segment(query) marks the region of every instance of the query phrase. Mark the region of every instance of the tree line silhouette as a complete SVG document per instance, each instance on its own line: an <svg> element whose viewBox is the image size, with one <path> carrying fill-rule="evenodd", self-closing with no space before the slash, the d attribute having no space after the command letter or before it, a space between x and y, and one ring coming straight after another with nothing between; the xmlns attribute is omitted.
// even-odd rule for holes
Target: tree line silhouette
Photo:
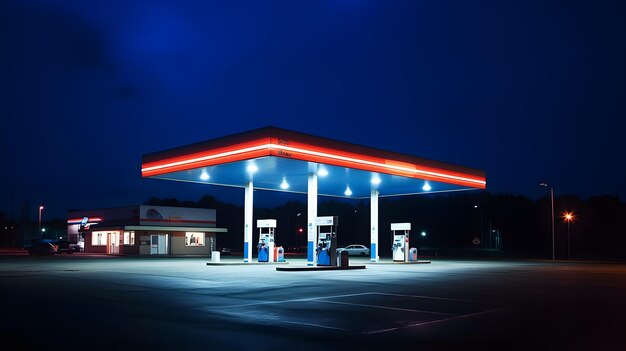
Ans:
<svg viewBox="0 0 626 351"><path fill-rule="evenodd" d="M379 256L390 257L392 236L390 223L403 222L411 223L410 245L419 249L420 254L444 256L474 255L519 258L552 258L552 238L551 207L549 196L533 200L520 195L479 192L440 195L422 195L379 198ZM616 196L596 196L585 199L573 195L555 197L555 251L557 259L569 259L590 260L626 260L626 204ZM318 207L318 216L339 216L338 245L361 244L370 247L370 204L368 200L357 200L331 199L320 197ZM217 227L228 228L228 233L217 235L218 246L226 246L237 252L243 247L243 206L223 202L210 195L204 195L197 201L180 201L174 198L149 198L145 205L174 206L217 209ZM254 220L268 218L277 219L276 242L289 250L296 250L306 246L307 224L306 203L294 200L275 207L254 207ZM18 221L11 220L4 214L0 212L0 246L18 246L22 244L17 239L21 232L34 232L37 224L26 217ZM66 228L65 219L53 219L45 223L55 233L64 233ZM573 212L574 218L569 227L562 216L566 212ZM258 241L258 229L253 231L253 242ZM480 244L475 244L475 238L480 238Z"/></svg>
<svg viewBox="0 0 626 351"><path fill-rule="evenodd" d="M421 195L384 198L379 199L379 254L383 257L391 255L391 223L408 222L412 224L410 238L412 246L417 247L424 254L451 255L494 255L515 258L552 258L552 229L550 196L532 200L521 195L493 194L486 192L427 196ZM584 199L574 195L555 197L554 245L557 259L568 259L568 228L563 216L564 212L573 212L574 216L569 229L569 251L571 259L605 260L626 260L626 204L615 196L597 196ZM370 205L368 200L340 200L321 198L318 205L318 216L339 216L338 241L339 246L359 243L370 246ZM149 199L145 204L154 205L212 208L217 210L217 226L227 228L228 234L218 235L218 244L236 249L243 247L243 207L222 202L210 195L205 195L198 202L153 198ZM277 243L286 247L306 246L306 202L290 201L272 208L254 207L254 220L268 218L277 219L276 238ZM258 231L254 230L253 243L258 239ZM474 244L474 238L480 238L480 244Z"/></svg>

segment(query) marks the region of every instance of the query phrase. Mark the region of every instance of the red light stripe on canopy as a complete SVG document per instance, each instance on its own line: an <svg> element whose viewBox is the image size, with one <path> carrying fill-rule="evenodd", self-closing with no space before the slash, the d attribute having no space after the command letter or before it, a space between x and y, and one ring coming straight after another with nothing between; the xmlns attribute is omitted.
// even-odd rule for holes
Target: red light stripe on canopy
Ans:
<svg viewBox="0 0 626 351"><path fill-rule="evenodd" d="M483 176L430 166L422 163L374 156L363 153L324 147L311 144L271 137L273 138L263 138L212 149L146 163L142 165L142 176L147 177L240 161L266 156L273 156L331 165L406 177L430 180L482 189L486 188L486 182Z"/></svg>
<svg viewBox="0 0 626 351"><path fill-rule="evenodd" d="M265 156L269 156L270 144L269 138L265 138L257 140L190 154L147 163L142 165L142 176L146 177L199 168L227 163L240 161Z"/></svg>
<svg viewBox="0 0 626 351"><path fill-rule="evenodd" d="M414 178L437 181L480 188L485 188L486 184L484 177L471 176L467 174L399 161L375 157L367 155L329 149L311 145L290 142L288 146L281 143L272 143L272 155L281 157L294 158L306 161L314 162L375 172Z"/></svg>

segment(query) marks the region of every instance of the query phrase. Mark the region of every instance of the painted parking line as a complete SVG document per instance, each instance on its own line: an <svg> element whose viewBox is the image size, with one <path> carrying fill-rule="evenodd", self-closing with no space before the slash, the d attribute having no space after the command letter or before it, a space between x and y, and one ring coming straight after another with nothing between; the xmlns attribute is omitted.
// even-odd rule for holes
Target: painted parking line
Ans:
<svg viewBox="0 0 626 351"><path fill-rule="evenodd" d="M485 309L494 304L483 302L431 296L399 294L376 292L366 292L364 293L346 294L274 301L266 301L220 306L211 306L209 310L238 318L242 318L262 324L287 324L313 328L330 329L345 332L361 334L380 334L410 328L416 328L454 320L479 316L504 309L498 308ZM379 329L370 330L363 317L375 315L379 324ZM424 300L439 301L433 309L414 308L415 306L424 303ZM291 313L293 303L303 311L308 309L310 314L304 313L296 316ZM321 309L312 305L328 305L345 306L337 309ZM373 309L387 311L382 314L378 313L374 314L366 312ZM269 307L280 304L281 308ZM450 313L460 309L459 313ZM346 298L349 301L338 301ZM373 303L366 303L373 299ZM460 302L464 306L457 306ZM361 303L357 300L366 300ZM433 307L431 302L429 307Z"/></svg>
<svg viewBox="0 0 626 351"><path fill-rule="evenodd" d="M458 299L437 297L418 295L397 294L376 292L368 292L364 293L347 294L324 296L315 297L284 300L272 301L265 301L223 306L215 306L210 309L224 309L242 307L247 307L261 305L265 305L280 304L294 302L307 302L311 301L335 299L348 297L367 296L378 295L385 296L406 297L420 299L428 299L446 301L451 301L468 303L485 304L485 302L481 302Z"/></svg>
<svg viewBox="0 0 626 351"><path fill-rule="evenodd" d="M338 298L351 297L369 295L377 293L359 293L355 294L348 294L329 296L318 297L306 298L294 299L274 301L266 301L250 303L240 304L235 305L217 306L211 307L211 309L223 309L243 307L249 307L263 305L281 304L285 303L298 302L308 302L312 301L329 299Z"/></svg>
<svg viewBox="0 0 626 351"><path fill-rule="evenodd" d="M329 326L318 324L300 322L288 321L282 321L282 323L291 324L302 326L311 327L315 327L319 328L336 330L338 331L349 332L349 330L347 329L336 327Z"/></svg>
<svg viewBox="0 0 626 351"><path fill-rule="evenodd" d="M257 320L262 323L267 323L271 321L276 321L275 325L276 324L288 324L306 327L312 327L316 328L333 330L345 332L350 332L350 330L343 328L337 327L316 323L306 322L292 321L286 320L283 318L273 318L259 317L259 315L251 315L250 312L225 312L224 314L234 317L249 320L253 318Z"/></svg>
<svg viewBox="0 0 626 351"><path fill-rule="evenodd" d="M397 311L410 312L421 313L432 314L452 316L456 316L456 314L441 312L429 311L404 308L391 307L375 305L366 304L352 303L343 302L329 301L319 301L324 303L344 305L351 306L371 308L390 310Z"/></svg>
<svg viewBox="0 0 626 351"><path fill-rule="evenodd" d="M467 318L478 316L491 313L506 310L509 308L498 308L496 309L488 310L469 314L459 315L447 318L436 320L405 325L400 327L388 328L379 330L369 331L363 334L377 334L395 331L398 330L416 327L420 327L439 323L451 321L451 320Z"/></svg>
<svg viewBox="0 0 626 351"><path fill-rule="evenodd" d="M383 293L377 292L371 294L390 296L403 297L423 299L437 300L446 301L451 301L468 303L479 304L491 304L486 302L469 300L461 299L438 297L419 295L396 294L394 293Z"/></svg>

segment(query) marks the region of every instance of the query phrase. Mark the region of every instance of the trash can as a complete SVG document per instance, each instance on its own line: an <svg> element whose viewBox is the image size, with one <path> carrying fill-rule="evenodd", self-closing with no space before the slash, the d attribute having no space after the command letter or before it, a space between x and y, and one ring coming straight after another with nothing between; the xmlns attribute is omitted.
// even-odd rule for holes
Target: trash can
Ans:
<svg viewBox="0 0 626 351"><path fill-rule="evenodd" d="M417 260L417 249L415 248L410 248L409 253L409 261L412 262L416 262Z"/></svg>
<svg viewBox="0 0 626 351"><path fill-rule="evenodd" d="M211 254L211 262L220 262L220 251L212 251Z"/></svg>
<svg viewBox="0 0 626 351"><path fill-rule="evenodd" d="M345 268L349 266L349 253L346 251L341 251L338 256L337 261L338 259L338 266L342 268Z"/></svg>
<svg viewBox="0 0 626 351"><path fill-rule="evenodd" d="M279 262L284 262L284 250L282 246L280 246L276 248L276 261Z"/></svg>

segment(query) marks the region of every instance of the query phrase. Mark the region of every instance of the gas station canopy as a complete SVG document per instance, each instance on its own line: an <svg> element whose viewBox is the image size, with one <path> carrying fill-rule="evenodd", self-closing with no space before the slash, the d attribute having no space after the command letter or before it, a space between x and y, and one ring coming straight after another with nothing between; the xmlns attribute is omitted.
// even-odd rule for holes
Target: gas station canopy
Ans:
<svg viewBox="0 0 626 351"><path fill-rule="evenodd" d="M247 182L254 182L254 188L259 189L300 193L307 194L307 176L316 172L319 180L318 195L353 198L369 198L372 190L378 190L381 196L390 196L481 189L486 188L486 180L484 171L339 141L273 127L267 127L145 155L142 160L142 177L245 188Z"/></svg>

